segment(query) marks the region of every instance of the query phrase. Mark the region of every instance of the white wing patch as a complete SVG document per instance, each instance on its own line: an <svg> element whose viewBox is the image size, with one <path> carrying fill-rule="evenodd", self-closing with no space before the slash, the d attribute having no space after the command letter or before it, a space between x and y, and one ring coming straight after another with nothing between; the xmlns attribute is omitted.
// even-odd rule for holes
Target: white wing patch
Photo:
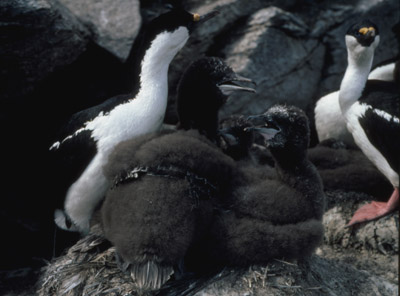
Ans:
<svg viewBox="0 0 400 296"><path fill-rule="evenodd" d="M61 141L58 141L54 143L50 146L49 150L55 150L59 149L60 145L64 143L66 141L76 136L80 133L85 130L89 130L86 127L86 126L88 122L86 122L85 125L85 127L79 129L73 133L73 134L66 137L60 142Z"/></svg>
<svg viewBox="0 0 400 296"><path fill-rule="evenodd" d="M374 113L388 121L394 121L396 123L400 123L400 122L399 118L386 112L382 110L377 109L373 109L373 113ZM371 108L373 107L368 106Z"/></svg>
<svg viewBox="0 0 400 296"><path fill-rule="evenodd" d="M59 148L60 144L60 142L58 141L54 143L50 146L49 150L57 150Z"/></svg>

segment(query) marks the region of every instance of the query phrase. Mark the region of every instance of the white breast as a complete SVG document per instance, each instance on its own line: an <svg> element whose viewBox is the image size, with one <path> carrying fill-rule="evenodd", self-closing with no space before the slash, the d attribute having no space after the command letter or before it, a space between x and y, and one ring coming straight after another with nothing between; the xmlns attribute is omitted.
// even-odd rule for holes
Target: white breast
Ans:
<svg viewBox="0 0 400 296"><path fill-rule="evenodd" d="M328 94L320 99L317 103L315 109L315 124L318 136L319 142L330 138L334 138L342 141L348 145L354 145L354 141L352 135L347 131L346 123L341 111L339 103L339 90Z"/></svg>
<svg viewBox="0 0 400 296"><path fill-rule="evenodd" d="M359 118L363 116L367 110L372 108L371 106L357 102L348 110L348 111L345 115L346 120L348 129L352 134L356 143L358 146L368 158L391 183L394 186L399 186L399 175L392 169L387 161L380 151L371 144L359 122Z"/></svg>

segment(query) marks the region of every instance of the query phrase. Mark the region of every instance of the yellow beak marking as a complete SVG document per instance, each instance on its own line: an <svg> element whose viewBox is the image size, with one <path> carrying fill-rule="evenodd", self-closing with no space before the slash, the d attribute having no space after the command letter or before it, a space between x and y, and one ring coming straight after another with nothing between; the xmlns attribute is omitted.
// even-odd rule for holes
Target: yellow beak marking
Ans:
<svg viewBox="0 0 400 296"><path fill-rule="evenodd" d="M375 31L375 28L373 27L368 27L370 28L364 27L360 29L359 28L359 33L363 34L364 36L367 32L371 31Z"/></svg>

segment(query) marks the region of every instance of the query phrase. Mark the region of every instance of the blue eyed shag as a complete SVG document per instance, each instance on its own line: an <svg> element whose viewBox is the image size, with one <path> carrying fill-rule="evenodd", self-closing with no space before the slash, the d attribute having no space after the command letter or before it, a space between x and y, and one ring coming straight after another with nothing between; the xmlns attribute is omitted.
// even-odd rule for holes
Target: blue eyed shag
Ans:
<svg viewBox="0 0 400 296"><path fill-rule="evenodd" d="M377 80L368 80L368 74L371 68L375 50L379 43L380 36L377 26L369 20L365 20L350 27L345 37L348 57L348 65L340 86L339 97L339 104L348 129L352 135L356 144L390 182L394 188L393 193L387 202L373 202L362 207L355 213L348 225L351 225L380 218L398 209L399 205L400 138L400 89L397 83Z"/></svg>
<svg viewBox="0 0 400 296"><path fill-rule="evenodd" d="M101 222L106 238L115 246L119 265L123 271L129 272L138 287L143 290L157 290L172 276L178 277L182 272L183 258L190 247L202 240L210 225L214 208L218 202L228 196L233 184L238 183L237 165L233 159L223 153L212 140L216 127L203 119L207 118L214 123L222 101L226 101L227 93L221 95L221 89L230 88L231 82L227 80L236 77L232 70L217 58L203 58L191 64L184 74L178 88L180 103L187 107L184 101L200 100L201 109L179 108L178 115L182 118L182 111L193 125L187 130L166 130L148 134L123 142L116 146L104 168L105 176L112 185L106 193L104 202L101 209ZM189 91L192 86L196 90L202 89L202 96L195 96ZM233 85L234 90L254 91L247 88ZM202 73L200 80L197 73Z"/></svg>
<svg viewBox="0 0 400 296"><path fill-rule="evenodd" d="M58 141L51 146L50 150L66 160L71 164L67 172L63 172L63 177L68 173L72 174L70 186L67 190L64 206L65 212L56 209L55 216L56 225L68 230L76 230L86 234L89 230L89 222L94 209L99 203L110 184L105 177L102 171L102 166L107 162L109 154L118 143L143 134L159 130L163 122L167 105L168 85L168 68L173 58L185 44L195 24L200 23L213 16L218 12L212 12L203 16L192 14L180 8L176 8L154 19L148 26L143 43L144 49L141 57L139 91L135 94L121 95L108 100L102 105L75 114L65 127Z"/></svg>

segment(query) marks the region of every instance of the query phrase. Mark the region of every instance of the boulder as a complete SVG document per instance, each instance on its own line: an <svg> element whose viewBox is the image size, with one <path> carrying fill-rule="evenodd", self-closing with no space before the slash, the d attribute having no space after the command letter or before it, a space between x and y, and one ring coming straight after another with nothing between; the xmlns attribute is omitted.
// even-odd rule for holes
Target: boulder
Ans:
<svg viewBox="0 0 400 296"><path fill-rule="evenodd" d="M116 1L112 0L103 0L99 1L95 0L60 0L88 29L92 34L92 40L100 46L112 53L122 61L126 60L129 54L132 45L139 31L141 25L140 2L137 0L120 0Z"/></svg>
<svg viewBox="0 0 400 296"><path fill-rule="evenodd" d="M268 7L253 14L245 26L237 31L238 36L230 43L221 50L228 64L241 74L254 80L257 84L257 94L253 95L238 94L230 100L223 110L223 115L228 115L233 113L246 114L253 114L262 112L277 103L284 103L297 106L303 109L307 107L310 99L315 93L320 77L324 54L324 47L315 39L309 37L309 28L301 19L276 7Z"/></svg>
<svg viewBox="0 0 400 296"><path fill-rule="evenodd" d="M85 50L89 40L89 32L76 17L56 1L42 0L29 0L25 1L3 0L0 4L0 15L2 16L1 33L0 62L1 66L0 77L2 84L2 90L0 94L0 100L12 100L16 97L22 96L34 90L38 83L61 67L73 63Z"/></svg>

